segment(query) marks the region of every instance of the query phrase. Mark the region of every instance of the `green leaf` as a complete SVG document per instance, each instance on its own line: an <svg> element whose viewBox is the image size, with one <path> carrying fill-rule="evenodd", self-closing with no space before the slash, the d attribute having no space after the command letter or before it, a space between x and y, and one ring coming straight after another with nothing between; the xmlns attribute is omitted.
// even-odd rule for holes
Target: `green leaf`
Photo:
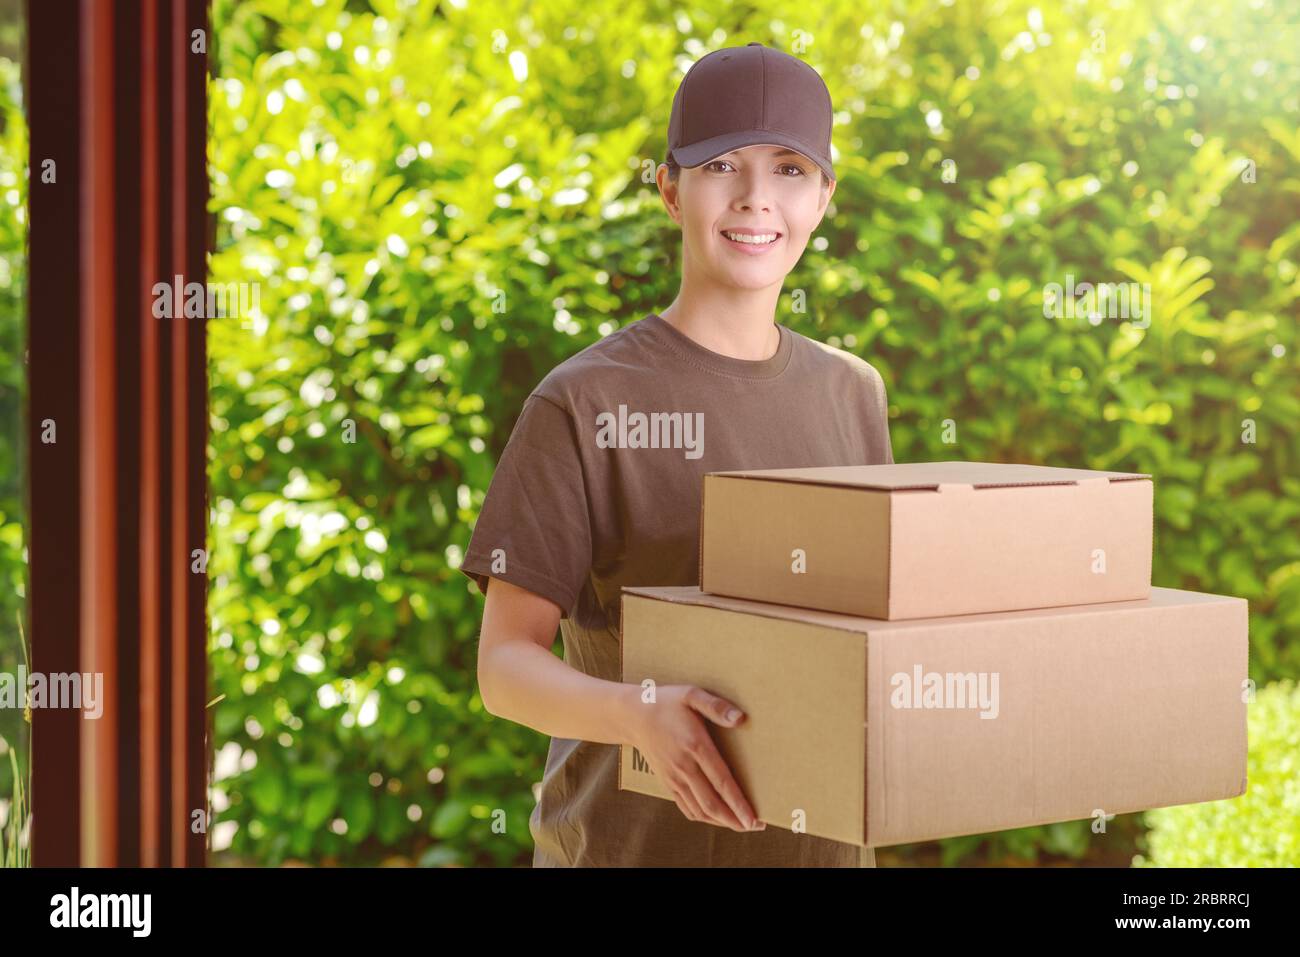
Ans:
<svg viewBox="0 0 1300 957"><path fill-rule="evenodd" d="M320 827L331 815L337 806L339 797L340 789L337 783L331 782L313 789L308 796L303 813L303 825L313 830Z"/></svg>
<svg viewBox="0 0 1300 957"><path fill-rule="evenodd" d="M442 839L448 839L460 833L470 821L469 803L454 798L445 801L436 809L431 825L430 832L432 836Z"/></svg>

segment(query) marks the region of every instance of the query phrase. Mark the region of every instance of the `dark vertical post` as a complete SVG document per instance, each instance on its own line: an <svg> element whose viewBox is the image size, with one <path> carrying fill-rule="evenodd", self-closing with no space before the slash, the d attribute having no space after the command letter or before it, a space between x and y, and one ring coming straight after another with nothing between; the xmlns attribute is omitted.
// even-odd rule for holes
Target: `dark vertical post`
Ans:
<svg viewBox="0 0 1300 957"><path fill-rule="evenodd" d="M140 487L140 609L139 664L140 726L140 865L154 867L168 862L162 822L163 796L163 720L168 708L162 664L165 580L162 573L163 545L163 488L161 437L162 412L161 349L159 322L150 309L155 282L167 281L160 250L160 234L163 227L159 185L162 173L159 119L162 109L159 78L161 43L158 0L142 0L141 14L140 127L140 261L137 275L142 307L135 316L140 344L141 368L140 414L141 458Z"/></svg>
<svg viewBox="0 0 1300 957"><path fill-rule="evenodd" d="M190 825L195 810L206 814L206 575L192 572L194 550L207 550L206 444L207 440L206 317L174 322L172 348L173 472L173 552L168 558L173 570L174 591L172 640L173 718L172 863L176 866L202 864L207 836ZM206 229L208 189L206 163L206 53L197 51L200 30L205 51L209 32L205 0L173 0L175 35L171 46L173 87L172 183L173 255L177 273L201 282L206 279Z"/></svg>
<svg viewBox="0 0 1300 957"><path fill-rule="evenodd" d="M206 136L207 4L202 0L81 0L77 6L28 3L31 134L29 349L30 562L33 670L103 676L103 714L93 721L73 709L35 709L33 740L33 859L37 865L203 865L207 830L192 825L207 808L206 573L192 570L195 550L207 550L206 294L204 317L185 317L186 285L206 290L207 213ZM159 282L176 293L169 315L154 314ZM42 183L42 156L57 162L57 183Z"/></svg>
<svg viewBox="0 0 1300 957"><path fill-rule="evenodd" d="M81 22L59 5L29 1L26 6L28 29L28 117L30 133L28 307L28 469L31 653L33 671L48 674L80 671L81 518L80 473L81 394L79 307L82 279L77 259L81 197L80 58ZM84 722L77 711L34 708L32 715L32 862L37 866L75 866L80 856L80 736Z"/></svg>
<svg viewBox="0 0 1300 957"><path fill-rule="evenodd" d="M184 82L189 102L187 118L185 160L189 168L186 196L188 203L186 222L189 245L189 269L201 281L207 281L207 255L215 240L214 218L208 214L209 188L207 157L208 124L207 105L208 55L213 40L207 0L186 0L187 18L192 28L200 28L206 37L204 52L189 51ZM205 823L208 809L208 776L211 765L208 701L211 697L207 655L209 628L207 605L207 572L190 575L187 597L187 688L189 724L185 767L190 809L203 811ZM191 545L209 555L208 527L210 518L207 473L207 452L209 436L207 324L208 312L193 328L186 356L191 390L187 400L185 432L190 442L186 461L189 504L186 513ZM205 866L208 841L205 831L189 830L185 861L186 866Z"/></svg>
<svg viewBox="0 0 1300 957"><path fill-rule="evenodd" d="M118 779L118 865L140 867L142 807L141 802L142 760L140 725L146 703L140 693L141 583L147 563L141 526L143 439L141 420L143 342L140 317L148 312L149 288L142 288L136 277L144 254L141 232L145 178L141 137L142 0L116 0L114 7L114 153L115 301L114 340L122 344L117 353L117 374L122 386L117 392L116 422L118 455L117 521L119 530L116 556L117 646L116 691L117 749L123 757L123 772ZM137 773L126 773L128 764Z"/></svg>

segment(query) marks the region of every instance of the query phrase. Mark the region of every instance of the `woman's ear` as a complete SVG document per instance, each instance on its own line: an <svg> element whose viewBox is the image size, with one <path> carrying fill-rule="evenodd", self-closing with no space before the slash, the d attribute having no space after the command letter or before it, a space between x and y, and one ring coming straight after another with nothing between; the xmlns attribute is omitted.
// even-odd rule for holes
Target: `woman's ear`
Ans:
<svg viewBox="0 0 1300 957"><path fill-rule="evenodd" d="M837 180L829 180L829 185L822 187L817 220L817 224L819 227L821 223L828 206L831 198L834 194L837 184Z"/></svg>
<svg viewBox="0 0 1300 957"><path fill-rule="evenodd" d="M681 178L680 173L677 182L673 182L669 175L667 163L660 163L656 171L656 180L662 201L670 217L681 227L682 223L679 203Z"/></svg>

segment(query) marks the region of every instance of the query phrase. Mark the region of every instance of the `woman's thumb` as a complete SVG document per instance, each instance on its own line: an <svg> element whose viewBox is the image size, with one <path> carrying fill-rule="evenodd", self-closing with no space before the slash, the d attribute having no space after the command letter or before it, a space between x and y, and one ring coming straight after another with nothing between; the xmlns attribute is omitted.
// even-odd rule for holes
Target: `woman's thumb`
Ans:
<svg viewBox="0 0 1300 957"><path fill-rule="evenodd" d="M737 706L722 697L701 691L697 698L696 709L716 723L726 726L733 726L741 722L745 716Z"/></svg>

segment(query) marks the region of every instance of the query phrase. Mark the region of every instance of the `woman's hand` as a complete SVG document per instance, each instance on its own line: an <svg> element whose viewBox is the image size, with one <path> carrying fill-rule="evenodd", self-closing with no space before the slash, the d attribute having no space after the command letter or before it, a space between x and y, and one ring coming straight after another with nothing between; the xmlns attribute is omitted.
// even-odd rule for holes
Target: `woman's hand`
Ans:
<svg viewBox="0 0 1300 957"><path fill-rule="evenodd" d="M765 829L765 824L759 821L713 742L706 719L724 727L734 727L744 720L744 714L729 701L692 685L657 686L653 704L635 698L631 727L632 743L645 755L650 766L672 792L677 805L688 819L724 826L740 832Z"/></svg>

